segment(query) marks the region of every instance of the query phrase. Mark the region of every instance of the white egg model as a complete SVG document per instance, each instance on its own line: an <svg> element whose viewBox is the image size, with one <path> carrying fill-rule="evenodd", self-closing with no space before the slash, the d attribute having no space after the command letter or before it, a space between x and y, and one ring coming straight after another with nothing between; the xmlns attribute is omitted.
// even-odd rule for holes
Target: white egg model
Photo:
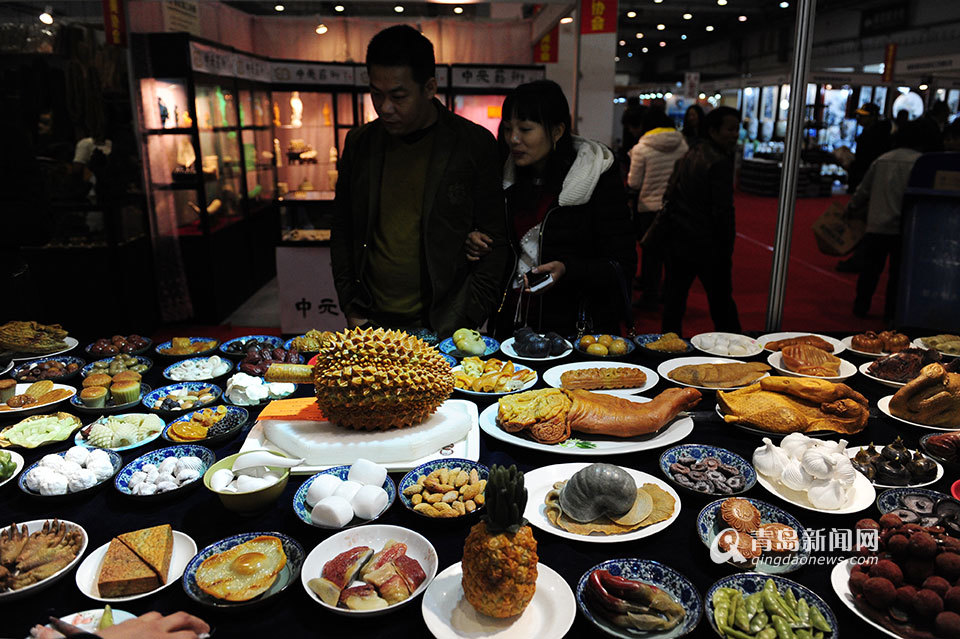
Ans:
<svg viewBox="0 0 960 639"><path fill-rule="evenodd" d="M382 486L387 477L386 468L366 459L357 459L348 471L346 481L332 474L321 474L315 477L307 491L305 499L307 505L311 509L311 521L318 526L332 528L341 528L357 517L368 520L377 517L388 506L389 498Z"/></svg>

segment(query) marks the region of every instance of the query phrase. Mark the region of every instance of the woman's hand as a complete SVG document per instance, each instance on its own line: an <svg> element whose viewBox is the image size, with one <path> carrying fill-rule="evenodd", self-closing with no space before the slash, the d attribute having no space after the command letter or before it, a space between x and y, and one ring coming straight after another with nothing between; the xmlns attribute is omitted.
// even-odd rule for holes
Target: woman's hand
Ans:
<svg viewBox="0 0 960 639"><path fill-rule="evenodd" d="M532 293L538 295L550 290L564 275L566 271L565 265L559 261L552 261L547 263L536 266L530 272L535 274L546 273L552 277L552 281L543 287ZM529 286L526 275L524 275L525 292L531 292Z"/></svg>
<svg viewBox="0 0 960 639"><path fill-rule="evenodd" d="M477 261L485 255L491 252L493 241L489 236L479 231L471 231L468 235L464 246L468 261Z"/></svg>

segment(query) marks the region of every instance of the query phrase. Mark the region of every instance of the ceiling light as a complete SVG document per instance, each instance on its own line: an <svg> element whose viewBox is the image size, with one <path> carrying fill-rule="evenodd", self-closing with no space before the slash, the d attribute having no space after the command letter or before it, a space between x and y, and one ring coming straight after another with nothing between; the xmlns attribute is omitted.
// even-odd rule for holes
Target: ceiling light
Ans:
<svg viewBox="0 0 960 639"><path fill-rule="evenodd" d="M628 57L633 57L633 53L632 52L628 52L627 57L630 58Z"/></svg>
<svg viewBox="0 0 960 639"><path fill-rule="evenodd" d="M917 88L921 91L925 91L928 89L928 85L926 84L922 84Z"/></svg>
<svg viewBox="0 0 960 639"><path fill-rule="evenodd" d="M701 100L706 98L706 95L703 93L699 93L698 97L701 99Z"/></svg>
<svg viewBox="0 0 960 639"><path fill-rule="evenodd" d="M727 0L717 0L718 7L719 6L726 6L727 4Z"/></svg>
<svg viewBox="0 0 960 639"><path fill-rule="evenodd" d="M275 11L279 12L283 12L285 9L284 5L280 4L276 4L274 7Z"/></svg>
<svg viewBox="0 0 960 639"><path fill-rule="evenodd" d="M654 3L659 4L663 2L663 0L654 0Z"/></svg>
<svg viewBox="0 0 960 639"><path fill-rule="evenodd" d="M53 9L49 6L46 6L43 12L39 15L39 19L43 24L47 25L51 25L54 21L52 14Z"/></svg>
<svg viewBox="0 0 960 639"><path fill-rule="evenodd" d="M635 11L629 11L630 12L627 12L626 16L631 19L636 18L637 14Z"/></svg>
<svg viewBox="0 0 960 639"><path fill-rule="evenodd" d="M620 46L625 46L626 44L627 43L623 40L620 40L619 43Z"/></svg>
<svg viewBox="0 0 960 639"><path fill-rule="evenodd" d="M714 31L714 27L712 25L708 25L704 28L707 32L711 32Z"/></svg>
<svg viewBox="0 0 960 639"><path fill-rule="evenodd" d="M685 40L687 39L687 35L686 34L682 34L681 36L681 40Z"/></svg>
<svg viewBox="0 0 960 639"><path fill-rule="evenodd" d="M747 16L745 15L740 15L737 19L741 22L746 22L747 20Z"/></svg>
<svg viewBox="0 0 960 639"><path fill-rule="evenodd" d="M569 24L573 22L573 18L570 16L566 16L560 20L560 24Z"/></svg>
<svg viewBox="0 0 960 639"><path fill-rule="evenodd" d="M316 27L315 31L318 35L322 35L328 32L328 28L325 24L321 23Z"/></svg>
<svg viewBox="0 0 960 639"><path fill-rule="evenodd" d="M343 12L345 9L346 8L342 5L336 5L333 9L337 12Z"/></svg>
<svg viewBox="0 0 960 639"><path fill-rule="evenodd" d="M666 46L666 42L664 41L660 41L659 44L660 47L664 47Z"/></svg>
<svg viewBox="0 0 960 639"><path fill-rule="evenodd" d="M394 6L394 11L397 13L401 13L404 11L404 7L401 5L398 5Z"/></svg>
<svg viewBox="0 0 960 639"><path fill-rule="evenodd" d="M620 57L619 56L615 56L615 62L619 62L620 61Z"/></svg>
<svg viewBox="0 0 960 639"><path fill-rule="evenodd" d="M666 92L663 97L668 100L672 98L673 96L674 95L670 92Z"/></svg>
<svg viewBox="0 0 960 639"><path fill-rule="evenodd" d="M656 28L661 31L664 30L665 30L666 26L665 25L661 23L662 24L658 24Z"/></svg>
<svg viewBox="0 0 960 639"><path fill-rule="evenodd" d="M690 20L694 17L693 16L692 14L688 12L689 13L684 13L682 17L683 17L684 20Z"/></svg>
<svg viewBox="0 0 960 639"><path fill-rule="evenodd" d="M643 47L641 51L643 52L641 53L648 53L649 49L647 47Z"/></svg>
<svg viewBox="0 0 960 639"><path fill-rule="evenodd" d="M637 32L636 34L636 38L638 39L642 39L644 36L645 35L641 32Z"/></svg>
<svg viewBox="0 0 960 639"><path fill-rule="evenodd" d="M453 10L455 14L462 14L463 12L463 8L458 6L459 7L455 7Z"/></svg>
<svg viewBox="0 0 960 639"><path fill-rule="evenodd" d="M785 0L781 2L780 2L779 6L781 9L785 9L789 7L789 2Z"/></svg>

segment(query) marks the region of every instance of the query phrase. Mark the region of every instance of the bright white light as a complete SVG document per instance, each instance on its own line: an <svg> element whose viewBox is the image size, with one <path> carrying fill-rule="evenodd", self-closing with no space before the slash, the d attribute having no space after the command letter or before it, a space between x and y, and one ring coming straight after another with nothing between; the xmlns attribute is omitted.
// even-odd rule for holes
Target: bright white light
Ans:
<svg viewBox="0 0 960 639"><path fill-rule="evenodd" d="M719 100L721 98L721 94L717 93L714 96L715 99Z"/></svg>
<svg viewBox="0 0 960 639"><path fill-rule="evenodd" d="M645 35L641 32L637 32L636 34L636 38L638 39L642 39L644 36Z"/></svg>
<svg viewBox="0 0 960 639"><path fill-rule="evenodd" d="M711 25L709 25L705 27L706 32L710 32L714 31L714 27Z"/></svg>
<svg viewBox="0 0 960 639"><path fill-rule="evenodd" d="M48 11L44 11L39 17L39 20L44 24L48 25L53 24L54 20L52 16Z"/></svg>
<svg viewBox="0 0 960 639"><path fill-rule="evenodd" d="M749 97L753 95L753 88L749 87L748 86L745 90L745 95Z"/></svg>
<svg viewBox="0 0 960 639"><path fill-rule="evenodd" d="M455 7L453 10L455 14L462 14L463 12L463 8L458 6L459 7Z"/></svg>
<svg viewBox="0 0 960 639"><path fill-rule="evenodd" d="M663 93L659 92L656 95L657 98L663 98Z"/></svg>
<svg viewBox="0 0 960 639"><path fill-rule="evenodd" d="M658 24L656 28L661 31L666 29L664 28L666 28L665 24L661 24Z"/></svg>
<svg viewBox="0 0 960 639"><path fill-rule="evenodd" d="M624 40L620 40L619 42L619 46L625 46L626 42Z"/></svg>
<svg viewBox="0 0 960 639"><path fill-rule="evenodd" d="M694 16L690 13L684 13L682 17L683 17L684 20L691 20L693 17Z"/></svg>
<svg viewBox="0 0 960 639"><path fill-rule="evenodd" d="M666 92L663 97L668 100L672 98L673 96L674 95L670 92Z"/></svg>
<svg viewBox="0 0 960 639"><path fill-rule="evenodd" d="M654 3L659 4L663 2L663 0L654 0Z"/></svg>
<svg viewBox="0 0 960 639"><path fill-rule="evenodd" d="M685 40L687 39L687 35L686 34L682 34L681 36L681 40Z"/></svg>
<svg viewBox="0 0 960 639"><path fill-rule="evenodd" d="M560 20L560 24L569 24L573 22L573 18L570 16L566 16Z"/></svg>
<svg viewBox="0 0 960 639"><path fill-rule="evenodd" d="M705 99L706 97L707 96L703 93L701 93L698 95L699 99Z"/></svg>
<svg viewBox="0 0 960 639"><path fill-rule="evenodd" d="M315 31L318 35L322 35L328 32L328 28L325 24L321 23L316 27Z"/></svg>
<svg viewBox="0 0 960 639"><path fill-rule="evenodd" d="M726 6L727 4L727 0L717 0L718 7L719 6Z"/></svg>
<svg viewBox="0 0 960 639"><path fill-rule="evenodd" d="M642 49L642 53L648 53L649 50L648 47L643 47Z"/></svg>
<svg viewBox="0 0 960 639"><path fill-rule="evenodd" d="M276 12L283 12L285 9L284 5L280 4L276 4L274 8Z"/></svg>
<svg viewBox="0 0 960 639"><path fill-rule="evenodd" d="M394 7L394 11L397 13L401 13L404 11L404 7L401 5L397 5Z"/></svg>
<svg viewBox="0 0 960 639"><path fill-rule="evenodd" d="M620 61L620 57L619 56L615 56L615 62L619 62Z"/></svg>
<svg viewBox="0 0 960 639"><path fill-rule="evenodd" d="M737 18L740 22L744 22L747 21L747 16L745 15L741 15Z"/></svg>
<svg viewBox="0 0 960 639"><path fill-rule="evenodd" d="M922 84L917 88L921 91L925 91L928 89L928 85L926 84Z"/></svg>
<svg viewBox="0 0 960 639"><path fill-rule="evenodd" d="M785 0L781 2L780 1L779 7L783 9L785 9L789 7L789 2L788 2Z"/></svg>
<svg viewBox="0 0 960 639"><path fill-rule="evenodd" d="M342 5L336 5L333 9L337 12L343 12L345 9L346 8Z"/></svg>
<svg viewBox="0 0 960 639"><path fill-rule="evenodd" d="M635 11L629 11L630 12L627 12L626 16L631 19L636 18L637 15Z"/></svg>
<svg viewBox="0 0 960 639"><path fill-rule="evenodd" d="M659 44L660 47L664 47L666 46L666 42L664 41L660 41Z"/></svg>
<svg viewBox="0 0 960 639"><path fill-rule="evenodd" d="M784 111L788 110L789 106L789 101L785 99L780 101L780 108L783 112Z"/></svg>

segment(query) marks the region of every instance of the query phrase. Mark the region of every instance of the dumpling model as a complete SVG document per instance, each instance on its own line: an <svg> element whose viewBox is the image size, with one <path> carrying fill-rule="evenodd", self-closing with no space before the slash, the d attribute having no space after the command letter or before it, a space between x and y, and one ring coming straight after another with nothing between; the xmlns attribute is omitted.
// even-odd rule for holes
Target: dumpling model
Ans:
<svg viewBox="0 0 960 639"><path fill-rule="evenodd" d="M629 473L615 465L603 463L594 463L574 474L564 485L559 497L560 505L563 513L575 521L585 523L592 521L603 515L615 519L629 512L637 498L637 490L636 483Z"/></svg>

